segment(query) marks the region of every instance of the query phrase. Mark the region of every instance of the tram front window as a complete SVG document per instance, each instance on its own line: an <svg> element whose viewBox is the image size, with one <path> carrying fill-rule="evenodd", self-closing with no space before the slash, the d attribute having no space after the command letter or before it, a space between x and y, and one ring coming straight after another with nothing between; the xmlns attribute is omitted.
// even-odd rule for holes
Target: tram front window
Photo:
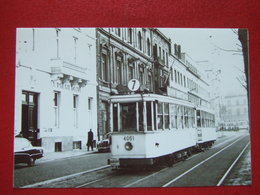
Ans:
<svg viewBox="0 0 260 195"><path fill-rule="evenodd" d="M122 103L121 106L121 112L120 116L122 117L121 120L121 131L136 131L136 103Z"/></svg>

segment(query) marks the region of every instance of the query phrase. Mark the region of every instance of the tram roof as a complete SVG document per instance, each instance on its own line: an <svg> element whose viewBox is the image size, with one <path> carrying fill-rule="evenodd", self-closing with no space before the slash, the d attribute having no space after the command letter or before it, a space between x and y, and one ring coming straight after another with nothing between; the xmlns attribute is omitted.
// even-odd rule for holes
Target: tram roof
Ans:
<svg viewBox="0 0 260 195"><path fill-rule="evenodd" d="M131 94L129 95L114 95L110 97L111 102L125 103L130 102L147 101L157 101L162 102L173 103L190 106L194 106L195 105L190 102L176 98L168 96L155 94Z"/></svg>

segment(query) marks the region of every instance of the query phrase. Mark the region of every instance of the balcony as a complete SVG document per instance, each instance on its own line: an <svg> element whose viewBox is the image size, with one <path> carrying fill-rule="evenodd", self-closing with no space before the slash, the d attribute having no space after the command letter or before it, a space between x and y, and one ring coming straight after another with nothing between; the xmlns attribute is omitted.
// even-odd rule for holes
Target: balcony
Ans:
<svg viewBox="0 0 260 195"><path fill-rule="evenodd" d="M159 57L155 57L155 63L159 65L160 66L165 66L166 64L165 60L164 60Z"/></svg>
<svg viewBox="0 0 260 195"><path fill-rule="evenodd" d="M55 75L55 74L60 75L66 75L78 78L84 80L88 79L87 78L87 69L85 68L80 67L74 64L64 61L60 59L50 61L52 62L51 67L51 73Z"/></svg>

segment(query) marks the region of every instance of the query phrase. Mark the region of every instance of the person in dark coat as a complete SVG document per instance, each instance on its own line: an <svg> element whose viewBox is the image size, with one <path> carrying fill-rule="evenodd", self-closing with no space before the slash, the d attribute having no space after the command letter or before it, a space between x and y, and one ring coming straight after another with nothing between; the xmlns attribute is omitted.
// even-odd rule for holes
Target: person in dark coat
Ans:
<svg viewBox="0 0 260 195"><path fill-rule="evenodd" d="M88 138L87 145L87 149L89 152L89 148L90 146L93 152L93 133L91 129L90 130L88 133Z"/></svg>

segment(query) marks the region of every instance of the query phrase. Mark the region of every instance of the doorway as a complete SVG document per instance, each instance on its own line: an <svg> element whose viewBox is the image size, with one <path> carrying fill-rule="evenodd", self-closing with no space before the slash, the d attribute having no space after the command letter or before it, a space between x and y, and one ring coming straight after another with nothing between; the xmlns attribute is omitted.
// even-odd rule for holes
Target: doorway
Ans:
<svg viewBox="0 0 260 195"><path fill-rule="evenodd" d="M23 91L22 94L23 97L22 102L22 110L21 125L22 129L21 130L22 136L26 138L31 141L33 145L40 145L39 140L37 140L37 133L39 132L38 127L38 93Z"/></svg>

